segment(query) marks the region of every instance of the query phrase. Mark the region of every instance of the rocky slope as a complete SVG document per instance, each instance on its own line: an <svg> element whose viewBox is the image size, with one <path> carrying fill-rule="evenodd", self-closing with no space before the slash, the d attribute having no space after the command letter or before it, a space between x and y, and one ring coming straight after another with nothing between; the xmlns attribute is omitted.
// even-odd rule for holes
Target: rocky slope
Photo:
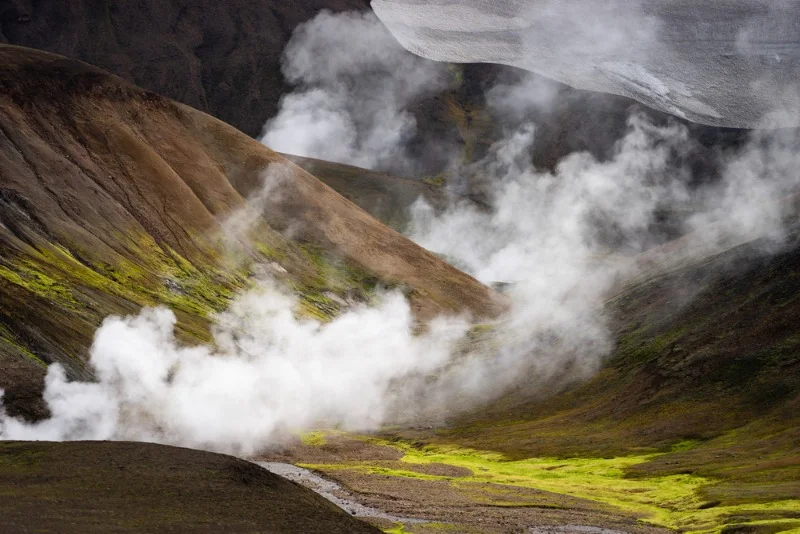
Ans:
<svg viewBox="0 0 800 534"><path fill-rule="evenodd" d="M249 285L258 264L266 265L300 294L305 312L324 319L338 307L324 293L357 299L377 283L403 287L420 319L443 312L469 310L477 315L491 315L503 309L499 299L487 288L391 230L303 170L233 128L202 113L136 87L98 69L58 56L13 46L0 46L0 341L0 387L6 389L6 403L11 412L33 417L44 414L38 398L44 364L59 361L76 377L88 377L83 361L94 331L107 315L136 313L143 305L167 304L178 313L180 334L187 340L208 340L208 314L225 307L232 294ZM261 191L266 174L277 184L254 205L245 229L223 225L232 215L246 208L246 198Z"/></svg>

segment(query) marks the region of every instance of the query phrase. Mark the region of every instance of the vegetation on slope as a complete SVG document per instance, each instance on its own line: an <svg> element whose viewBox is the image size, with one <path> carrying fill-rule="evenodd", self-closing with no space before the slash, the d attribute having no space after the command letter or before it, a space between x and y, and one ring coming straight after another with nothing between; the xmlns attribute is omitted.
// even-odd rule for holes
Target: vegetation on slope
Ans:
<svg viewBox="0 0 800 534"><path fill-rule="evenodd" d="M657 524L684 530L711 531L738 529L770 533L800 526L800 359L795 319L800 311L797 234L791 236L780 253L765 255L766 242L754 242L636 286L607 303L617 325L618 346L598 376L552 397L531 399L517 390L481 413L466 416L439 433L399 432L408 439L432 444L420 458L460 466L486 458L494 462L501 457L457 452L461 448L501 453L504 463L485 466L491 473L518 467L527 473L520 482L614 504L623 509L639 512ZM563 466L551 480L539 480L551 461ZM607 464L614 468L611 478L598 481L586 477L587 472L602 475ZM640 502L639 492L650 496Z"/></svg>
<svg viewBox="0 0 800 534"><path fill-rule="evenodd" d="M208 340L209 319L264 266L302 296L302 312L324 320L338 311L342 298L367 298L376 284L402 285L412 298L419 317L466 308L489 316L503 307L489 290L392 232L309 175L238 132L202 114L136 88L85 65L13 47L0 47L2 96L0 126L0 380L12 413L35 418L45 414L38 395L45 364L62 361L75 377L91 378L83 364L93 331L106 314L135 313L142 306L164 302L178 313L180 333L186 341ZM389 485L403 480L458 493L497 508L555 507L628 512L659 525L690 530L754 530L768 532L797 527L800 464L798 342L794 320L798 311L798 249L794 243L772 258L758 254L758 242L638 284L608 303L617 328L618 347L598 377L545 400L517 390L482 412L462 418L445 432L401 431L402 465L366 461L345 463L307 462L357 483L384 477ZM227 239L223 224L263 183L263 170L274 163L289 171L277 198L270 198L245 239ZM443 107L458 124L475 123L479 110L458 105ZM347 181L354 171L303 160L303 165L322 165L332 180ZM352 200L365 204L372 194L356 186ZM464 137L471 158L481 147ZM471 474L453 475L448 469L467 469Z"/></svg>
<svg viewBox="0 0 800 534"><path fill-rule="evenodd" d="M728 530L745 525L761 532L776 532L800 527L800 500L795 493L786 492L781 496L773 495L760 499L740 499L735 502L709 498L720 493L712 479L693 473L671 471L635 476L630 475L639 467L669 455L665 452L605 458L589 457L556 457L510 460L496 453L433 446L416 448L400 442L395 444L406 453L401 461L414 465L435 464L469 469L473 474L455 479L446 475L421 474L414 471L370 465L360 465L350 468L376 475L443 480L456 485L487 483L535 489L589 500L609 505L623 513L629 513L650 524L688 532L716 532L723 528ZM695 443L677 443L675 449L692 450ZM334 470L343 466L314 466L313 468ZM521 505L510 501L505 505L511 507Z"/></svg>

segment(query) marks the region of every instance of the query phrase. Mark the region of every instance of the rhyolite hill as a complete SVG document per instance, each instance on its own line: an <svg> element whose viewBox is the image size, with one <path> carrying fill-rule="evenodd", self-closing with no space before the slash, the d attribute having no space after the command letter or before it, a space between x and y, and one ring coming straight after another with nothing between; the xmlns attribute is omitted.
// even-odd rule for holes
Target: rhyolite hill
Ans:
<svg viewBox="0 0 800 534"><path fill-rule="evenodd" d="M505 305L500 296L380 222L299 167L235 129L203 113L131 85L99 69L52 54L0 44L0 306L0 386L5 390L8 412L34 418L47 414L40 397L45 364L61 362L76 379L92 377L85 364L94 332L105 316L137 313L143 306L165 304L173 308L179 317L178 332L185 341L208 341L209 314L225 308L235 293L251 285L257 265L270 265L274 275L300 295L304 313L326 320L340 308L338 301L367 299L377 284L403 288L420 320L440 314L470 312L476 317L497 315ZM222 224L245 206L245 198L261 189L265 172L279 176L280 182L246 235L231 235ZM291 240L282 232L291 226Z"/></svg>

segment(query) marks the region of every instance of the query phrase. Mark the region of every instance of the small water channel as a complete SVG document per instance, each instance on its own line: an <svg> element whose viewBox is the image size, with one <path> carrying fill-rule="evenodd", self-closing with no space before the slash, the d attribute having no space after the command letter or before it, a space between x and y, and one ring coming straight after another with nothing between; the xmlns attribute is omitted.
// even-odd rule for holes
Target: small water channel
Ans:
<svg viewBox="0 0 800 534"><path fill-rule="evenodd" d="M534 527L528 532L531 534L627 534L626 532L598 527L582 525L562 525L560 526L542 526Z"/></svg>
<svg viewBox="0 0 800 534"><path fill-rule="evenodd" d="M314 491L335 504L355 517L364 518L374 518L409 524L425 523L429 521L423 519L394 516L377 509L362 505L353 499L352 495L337 483L324 478L309 470L286 463L274 462L258 462L256 463L271 472L300 484Z"/></svg>

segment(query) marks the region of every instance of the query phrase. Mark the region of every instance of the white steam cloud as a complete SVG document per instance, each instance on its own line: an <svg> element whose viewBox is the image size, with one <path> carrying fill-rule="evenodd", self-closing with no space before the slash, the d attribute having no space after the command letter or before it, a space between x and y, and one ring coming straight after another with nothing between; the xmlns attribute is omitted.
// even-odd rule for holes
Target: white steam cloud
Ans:
<svg viewBox="0 0 800 534"><path fill-rule="evenodd" d="M98 331L90 353L96 383L68 382L61 366L50 367L45 395L53 417L33 425L0 414L0 439L134 439L251 454L295 432L323 425L369 430L389 421L425 422L491 399L515 384L534 389L550 381L585 378L595 372L614 345L602 309L610 290L637 272L637 254L651 250L666 239L657 228L657 213L679 204L691 212L677 221L690 245L666 260L678 263L766 235L779 244L790 203L780 201L800 186L800 140L795 132L761 133L734 154L723 154L722 176L698 187L681 157L692 145L688 129L677 124L653 125L645 116L634 113L611 158L601 161L587 153L572 153L548 173L530 164L536 125L524 124L493 145L480 162L466 164L454 153L451 168L468 188L484 188L489 205L478 207L464 199L438 215L421 200L414 206L410 237L487 283L505 282L513 304L511 312L477 336L466 321L441 317L420 335L407 302L399 293L386 293L374 307L360 306L346 311L328 325L295 317L295 299L269 279L240 297L218 318L212 346L184 347L174 337L175 316L166 309L146 310L136 317L109 318ZM385 157L401 157L403 132L412 122L403 107L428 89L429 73L414 73L419 64L389 43L371 15L323 15L299 29L286 52L286 73L307 88L286 98L280 115L267 126L266 142L281 150L371 166ZM492 90L489 103L498 113L539 108L556 96L549 85L529 85ZM257 221L259 208L281 185L267 179L263 191L250 200L256 208L236 215L228 226L239 237ZM375 112L386 106L389 119ZM336 62L326 61L334 47Z"/></svg>
<svg viewBox="0 0 800 534"><path fill-rule="evenodd" d="M704 124L732 127L763 127L764 115L774 108L797 109L796 79L800 60L796 23L800 10L800 4L792 0L602 0L458 0L372 0L372 8L406 48L432 60L457 62L488 62L515 66L558 80L573 87L629 97L654 108ZM798 113L773 114L771 123L787 127L798 127Z"/></svg>
<svg viewBox="0 0 800 534"><path fill-rule="evenodd" d="M793 209L786 197L800 188L798 140L794 132L760 134L725 165L720 181L704 187L690 186L690 170L676 163L676 157L690 148L688 129L679 125L656 126L637 113L630 117L628 133L618 142L615 154L607 161L599 161L587 153L574 153L563 159L553 172L538 171L530 163L536 127L528 123L491 147L485 159L461 168L461 174L489 179L488 210L463 200L438 216L422 198L414 205L411 237L485 283L502 282L508 286L514 309L494 330L502 345L493 348L490 358L479 352L466 357L437 377L427 395L440 403L427 403L443 410L458 392L473 402L489 401L512 385L524 384L532 391L550 381L583 379L596 372L613 345L602 304L621 283L644 274L636 261L640 252L653 249L662 237L652 228L660 210L671 206L692 204L694 213L683 221L684 246L659 259L663 271L759 238L766 238L765 249L774 251L784 237L784 221ZM531 95L532 103L541 100L539 95Z"/></svg>
<svg viewBox="0 0 800 534"><path fill-rule="evenodd" d="M448 81L446 65L418 58L404 50L372 13L347 13L335 15L324 11L312 20L298 27L286 48L283 58L283 72L287 79L298 86L297 90L283 97L278 115L267 123L261 140L272 149L282 152L371 168L390 169L403 173L402 162L410 162L404 146L416 132L416 120L407 108L414 100L446 89Z"/></svg>
<svg viewBox="0 0 800 534"><path fill-rule="evenodd" d="M435 320L424 335L415 335L412 313L402 294L385 294L379 306L356 308L327 324L295 318L295 299L269 281L234 300L229 310L218 317L213 346L184 347L174 338L175 315L166 308L149 309L134 317L107 319L98 331L91 349L91 363L97 378L97 383L69 382L61 365L52 365L46 379L45 399L53 413L51 419L32 425L0 415L0 438L25 440L130 440L160 442L247 455L296 431L331 423L346 428L373 428L385 421L391 383L411 373L432 372L449 360L455 343L466 332L466 323L454 320Z"/></svg>

